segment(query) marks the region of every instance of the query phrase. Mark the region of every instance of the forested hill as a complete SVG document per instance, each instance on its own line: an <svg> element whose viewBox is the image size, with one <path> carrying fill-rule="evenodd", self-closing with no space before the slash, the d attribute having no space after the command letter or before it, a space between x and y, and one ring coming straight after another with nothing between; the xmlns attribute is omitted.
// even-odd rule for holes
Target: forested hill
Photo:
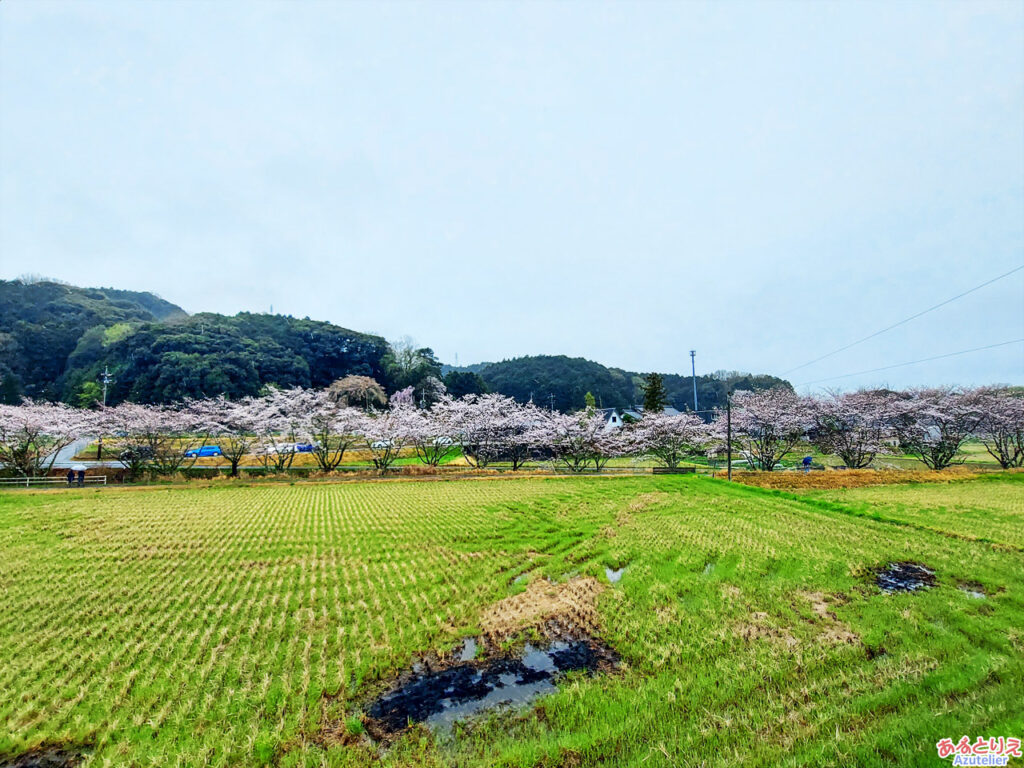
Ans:
<svg viewBox="0 0 1024 768"><path fill-rule="evenodd" d="M591 392L600 407L619 407L642 402L643 374L607 367L587 359L561 356L527 356L476 367L475 371L490 390L503 393L524 402L532 398L537 404L565 411L583 407L586 393ZM780 386L790 387L789 382L772 376L730 372L718 372L711 376L697 376L698 405L701 410L724 407L728 390L754 390ZM669 403L680 410L693 409L693 379L688 375L662 374Z"/></svg>
<svg viewBox="0 0 1024 768"><path fill-rule="evenodd" d="M113 377L107 402L113 404L128 400L147 403L174 402L187 397L256 395L265 385L323 387L349 374L374 377L390 393L408 386L432 392L429 381L441 376L453 396L491 391L567 412L584 407L587 392L603 407L621 407L641 402L643 375L583 359L563 356L532 356L456 368L441 365L429 348L392 350L383 338L342 328L330 323L277 315L241 313L234 316L205 313L192 315L153 294L119 290L80 288L51 281L0 281L0 402L15 403L24 395L88 406L101 399L101 373L107 368ZM699 408L722 408L729 389L757 389L790 384L776 377L734 373L721 373L697 378ZM691 377L663 374L668 402L681 410L694 407Z"/></svg>
<svg viewBox="0 0 1024 768"><path fill-rule="evenodd" d="M282 316L241 313L233 317L207 313L189 316L184 310L152 294L108 289L85 289L52 282L0 281L0 400L14 403L22 395L87 404L98 398L100 374L107 366L114 378L107 401L170 402L178 399L223 394L233 397L256 393L265 385L320 387L350 373L384 379L382 360L388 348L384 338L355 332L327 323Z"/></svg>
<svg viewBox="0 0 1024 768"><path fill-rule="evenodd" d="M22 393L35 397L55 397L58 393L54 387L64 372L68 359L85 333L91 329L151 321L164 321L188 316L181 308L152 294L112 289L81 288L49 281L28 282L16 280L0 282L0 395L7 402Z"/></svg>

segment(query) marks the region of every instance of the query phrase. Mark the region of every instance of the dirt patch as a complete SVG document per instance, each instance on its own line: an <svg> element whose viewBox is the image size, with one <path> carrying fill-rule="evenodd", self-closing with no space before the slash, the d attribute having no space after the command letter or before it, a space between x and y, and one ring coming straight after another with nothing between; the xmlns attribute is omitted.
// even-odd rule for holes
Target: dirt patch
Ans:
<svg viewBox="0 0 1024 768"><path fill-rule="evenodd" d="M808 473L789 471L760 472L754 471L733 471L733 481L757 487L785 490L806 490L852 488L882 485L917 483L947 483L965 480L977 476L968 468L954 467L938 472L927 470L876 470L872 469L852 470L839 470L827 469L822 472L812 472Z"/></svg>
<svg viewBox="0 0 1024 768"><path fill-rule="evenodd" d="M641 512L669 498L669 494L663 491L655 491L641 494L631 501L628 506L629 510L633 512Z"/></svg>
<svg viewBox="0 0 1024 768"><path fill-rule="evenodd" d="M828 645L861 644L861 638L834 614L831 608L831 604L841 599L835 596L828 596L820 592L798 592L796 596L809 603L816 619L803 619L802 622L812 626L817 634L813 639ZM757 611L749 614L747 620L735 623L732 628L734 635L748 641L766 641L790 651L807 642L794 636L794 628L789 626L780 626L778 622L773 622L767 612ZM798 632L802 637L804 632Z"/></svg>
<svg viewBox="0 0 1024 768"><path fill-rule="evenodd" d="M891 562L887 567L877 570L874 583L885 593L914 592L935 586L936 580L934 571L919 563L907 562Z"/></svg>
<svg viewBox="0 0 1024 768"><path fill-rule="evenodd" d="M74 768L82 763L84 759L84 749L75 749L52 747L38 748L15 756L0 756L0 768Z"/></svg>
<svg viewBox="0 0 1024 768"><path fill-rule="evenodd" d="M768 614L764 612L755 612L750 615L750 621L737 623L734 627L734 634L748 641L768 641L787 648L794 648L800 643L792 634L788 628L772 626L768 621Z"/></svg>
<svg viewBox="0 0 1024 768"><path fill-rule="evenodd" d="M855 633L830 610L830 600L835 600L819 592L801 592L797 594L809 602L812 609L821 621L824 627L820 639L829 644L860 644L860 637Z"/></svg>
<svg viewBox="0 0 1024 768"><path fill-rule="evenodd" d="M596 600L605 587L592 577L585 577L563 582L552 582L541 579L531 582L524 592L501 600L486 611L479 622L484 640L489 644L497 646L514 634L528 628L543 629L548 623L557 622L568 634L596 635L599 627Z"/></svg>

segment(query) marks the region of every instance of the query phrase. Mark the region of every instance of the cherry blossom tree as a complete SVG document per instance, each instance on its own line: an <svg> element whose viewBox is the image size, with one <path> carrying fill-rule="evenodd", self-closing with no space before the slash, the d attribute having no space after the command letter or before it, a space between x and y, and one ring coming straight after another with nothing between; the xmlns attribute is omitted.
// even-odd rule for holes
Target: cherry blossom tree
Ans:
<svg viewBox="0 0 1024 768"><path fill-rule="evenodd" d="M712 439L710 428L699 417L691 413L666 414L660 411L645 411L643 417L637 422L625 428L624 433L630 452L642 456L652 458L671 468L676 468L683 459L701 452L709 445Z"/></svg>
<svg viewBox="0 0 1024 768"><path fill-rule="evenodd" d="M937 471L956 463L962 463L964 459L956 460L962 446L979 427L984 418L983 403L977 392L952 387L922 388L906 391L896 402L896 417L894 421L901 448L907 453L916 456L929 468Z"/></svg>
<svg viewBox="0 0 1024 768"><path fill-rule="evenodd" d="M366 445L373 457L374 466L384 475L411 440L414 424L417 418L414 406L398 404L394 405L388 410L369 414L363 423L362 435Z"/></svg>
<svg viewBox="0 0 1024 768"><path fill-rule="evenodd" d="M133 480L144 473L171 475L195 463L195 458L187 458L185 453L204 444L206 435L203 423L197 420L189 407L139 404L125 401L117 406L104 408L97 412L97 425L102 433L115 435L119 447L118 459Z"/></svg>
<svg viewBox="0 0 1024 768"><path fill-rule="evenodd" d="M254 426L258 441L256 455L265 469L277 472L284 472L292 466L297 450L297 440L309 408L310 391L299 388L283 389L269 386L264 395L253 401Z"/></svg>
<svg viewBox="0 0 1024 768"><path fill-rule="evenodd" d="M347 450L361 439L361 432L364 415L356 409L336 402L327 392L307 390L300 418L300 434L312 445L312 453L321 471L328 472L334 471L340 465Z"/></svg>
<svg viewBox="0 0 1024 768"><path fill-rule="evenodd" d="M0 464L23 477L35 477L47 474L53 467L59 452L80 437L92 431L96 416L90 411L76 409L66 405L26 400L18 405L0 405Z"/></svg>
<svg viewBox="0 0 1024 768"><path fill-rule="evenodd" d="M521 468L522 464L533 456L532 444L527 434L535 424L542 420L543 416L533 405L524 406L517 403L513 398L497 394L477 395L473 394L457 399L445 398L438 402L432 410L447 422L450 435L471 465L480 469L497 460L510 460L514 470Z"/></svg>
<svg viewBox="0 0 1024 768"><path fill-rule="evenodd" d="M194 401L189 404L190 414L210 436L215 436L223 456L230 463L230 474L234 477L238 475L240 462L258 446L257 432L259 428L260 410L260 402L257 398L247 397L237 401L230 401L222 395L215 398Z"/></svg>
<svg viewBox="0 0 1024 768"><path fill-rule="evenodd" d="M451 399L447 398L428 410L407 409L406 412L409 437L421 462L428 466L436 467L446 458L458 450L458 443L454 437L455 427L452 417Z"/></svg>
<svg viewBox="0 0 1024 768"><path fill-rule="evenodd" d="M135 479L148 469L152 456L146 435L159 433L160 427L160 419L156 410L144 405L130 402L124 402L117 406L103 409L99 415L102 432L114 436L117 442L117 459L127 471L130 479Z"/></svg>
<svg viewBox="0 0 1024 768"><path fill-rule="evenodd" d="M752 466L764 471L772 471L787 454L792 451L802 437L809 424L810 419L806 403L792 391L784 388L775 388L757 391L741 391L733 394L732 425L734 446ZM716 433L722 438L725 434L725 414L719 414L716 420Z"/></svg>
<svg viewBox="0 0 1024 768"><path fill-rule="evenodd" d="M607 430L604 418L595 410L590 408L571 414L547 413L544 419L531 429L531 438L536 444L549 450L554 458L572 472L582 472L592 464L599 471L611 457L625 452L625 442L619 430Z"/></svg>
<svg viewBox="0 0 1024 768"><path fill-rule="evenodd" d="M979 391L978 396L982 418L977 428L976 436L985 446L987 450L999 463L1003 469L1007 469L1024 466L1024 394L1017 394L1007 389L990 388Z"/></svg>
<svg viewBox="0 0 1024 768"><path fill-rule="evenodd" d="M391 398L391 403L392 407L400 406L403 407L410 407L415 405L415 400L414 389L411 385L394 393Z"/></svg>
<svg viewBox="0 0 1024 768"><path fill-rule="evenodd" d="M895 434L896 400L894 393L882 390L860 390L847 393L829 393L825 396L809 402L809 410L813 420L811 435L812 443L824 454L834 454L839 456L847 467L856 469L868 467L878 454L892 451L891 440Z"/></svg>

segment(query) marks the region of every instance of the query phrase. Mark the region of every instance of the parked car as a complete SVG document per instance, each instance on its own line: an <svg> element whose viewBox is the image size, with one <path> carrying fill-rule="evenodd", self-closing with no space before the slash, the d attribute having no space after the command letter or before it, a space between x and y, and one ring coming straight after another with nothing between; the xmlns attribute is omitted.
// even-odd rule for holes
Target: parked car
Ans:
<svg viewBox="0 0 1024 768"><path fill-rule="evenodd" d="M133 446L125 449L121 451L118 457L122 462L145 461L153 460L154 452L152 448L148 446Z"/></svg>
<svg viewBox="0 0 1024 768"><path fill-rule="evenodd" d="M204 446L187 450L184 454L186 458L220 457L223 455L220 446L215 445L211 446Z"/></svg>
<svg viewBox="0 0 1024 768"><path fill-rule="evenodd" d="M284 443L275 445L269 445L264 448L263 453L267 455L298 453L310 453L314 452L315 448L313 443Z"/></svg>

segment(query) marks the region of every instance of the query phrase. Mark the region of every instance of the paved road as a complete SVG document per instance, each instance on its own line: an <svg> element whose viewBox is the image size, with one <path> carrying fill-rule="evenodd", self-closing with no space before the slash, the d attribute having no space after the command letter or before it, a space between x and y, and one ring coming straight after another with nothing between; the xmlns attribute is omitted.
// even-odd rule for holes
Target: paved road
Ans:
<svg viewBox="0 0 1024 768"><path fill-rule="evenodd" d="M120 461L112 460L97 461L93 460L78 461L74 458L77 454L84 450L98 438L94 436L87 436L77 440L57 452L53 465L53 469L66 469L74 465L81 464L87 467L121 467Z"/></svg>

